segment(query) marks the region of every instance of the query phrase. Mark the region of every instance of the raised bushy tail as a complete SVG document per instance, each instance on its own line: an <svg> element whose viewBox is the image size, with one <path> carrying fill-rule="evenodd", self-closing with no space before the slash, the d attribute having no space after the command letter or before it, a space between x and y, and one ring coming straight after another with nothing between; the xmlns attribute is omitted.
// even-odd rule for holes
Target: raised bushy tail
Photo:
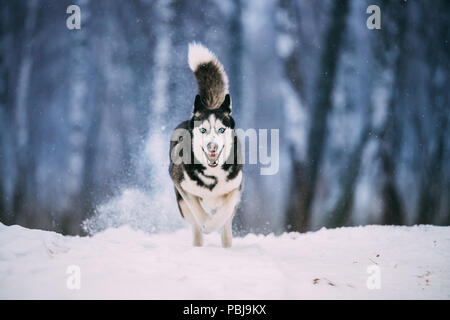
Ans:
<svg viewBox="0 0 450 320"><path fill-rule="evenodd" d="M188 57L189 68L194 72L198 84L200 97L204 106L209 109L215 109L220 107L224 100L225 96L228 92L228 77L224 70L223 66L214 54L209 49L198 43L192 42L194 43L189 44Z"/></svg>

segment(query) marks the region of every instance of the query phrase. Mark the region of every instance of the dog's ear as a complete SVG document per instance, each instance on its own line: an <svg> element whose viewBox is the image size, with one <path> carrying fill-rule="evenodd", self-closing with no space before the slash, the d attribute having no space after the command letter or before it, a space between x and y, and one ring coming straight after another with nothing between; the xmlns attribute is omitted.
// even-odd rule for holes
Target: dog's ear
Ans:
<svg viewBox="0 0 450 320"><path fill-rule="evenodd" d="M220 110L225 113L227 113L231 115L232 110L231 109L231 99L229 94L226 94L224 101L220 107Z"/></svg>
<svg viewBox="0 0 450 320"><path fill-rule="evenodd" d="M194 104L194 108L193 113L199 112L203 110L204 108L203 103L202 103L200 95L197 94L195 98Z"/></svg>

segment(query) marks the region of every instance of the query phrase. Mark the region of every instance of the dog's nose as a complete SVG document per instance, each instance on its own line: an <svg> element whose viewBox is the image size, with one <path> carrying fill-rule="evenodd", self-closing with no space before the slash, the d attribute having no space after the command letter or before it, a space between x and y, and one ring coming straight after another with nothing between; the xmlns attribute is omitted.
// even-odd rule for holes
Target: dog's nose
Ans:
<svg viewBox="0 0 450 320"><path fill-rule="evenodd" d="M218 146L217 144L213 142L209 142L207 145L207 148L209 152L215 152L217 150Z"/></svg>

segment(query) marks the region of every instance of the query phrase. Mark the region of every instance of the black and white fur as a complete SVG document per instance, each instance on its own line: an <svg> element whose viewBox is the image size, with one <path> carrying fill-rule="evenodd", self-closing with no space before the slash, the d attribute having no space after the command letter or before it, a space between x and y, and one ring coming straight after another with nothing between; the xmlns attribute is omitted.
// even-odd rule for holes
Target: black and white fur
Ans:
<svg viewBox="0 0 450 320"><path fill-rule="evenodd" d="M174 183L176 196L181 215L192 225L193 246L203 246L203 235L217 230L222 229L222 247L232 247L232 221L241 198L243 179L242 167L240 159L240 144L234 131L235 123L231 116L232 108L231 101L228 91L228 78L221 63L212 52L200 44L192 43L189 47L188 59L189 65L197 80L199 91L195 99L193 110L190 120L182 122L177 128L189 132L189 139L185 139L179 134L179 130L175 130L172 136L170 150L171 155L169 172ZM172 156L183 152L182 147L186 140L190 140L191 161L174 162Z"/></svg>

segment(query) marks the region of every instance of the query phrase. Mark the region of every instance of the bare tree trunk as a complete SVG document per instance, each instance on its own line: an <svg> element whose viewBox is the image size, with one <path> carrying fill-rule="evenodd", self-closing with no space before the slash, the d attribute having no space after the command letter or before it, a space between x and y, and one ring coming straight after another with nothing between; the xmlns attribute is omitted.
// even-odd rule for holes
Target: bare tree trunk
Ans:
<svg viewBox="0 0 450 320"><path fill-rule="evenodd" d="M242 15L242 0L233 0L234 9L231 18L229 31L230 35L230 53L231 61L229 74L231 79L230 84L234 112L241 110L242 88L242 74L243 38L242 21L241 23Z"/></svg>
<svg viewBox="0 0 450 320"><path fill-rule="evenodd" d="M394 77L392 87L392 91L389 103L387 107L388 111L387 117L379 135L379 141L380 141L378 154L380 160L382 175L381 196L383 200L382 219L382 224L395 225L400 225L404 223L405 219L405 214L401 198L396 183L396 165L401 136L400 119L401 115L398 107L401 102L401 93L404 88L404 76L407 56L405 52L407 25L407 3L392 7L399 11L396 15L396 22L397 30L395 30L393 38L386 41L395 41L398 45L393 70Z"/></svg>
<svg viewBox="0 0 450 320"><path fill-rule="evenodd" d="M27 1L25 25L23 31L24 37L17 83L15 102L15 134L16 132L15 143L16 153L15 155L17 164L16 177L13 194L13 211L16 216L15 223L24 223L30 207L26 208L27 194L27 181L30 176L34 174L34 167L30 166L31 160L30 151L28 147L29 138L28 125L28 113L27 106L31 76L34 61L32 53L33 51L33 40L38 12L38 8L39 0Z"/></svg>
<svg viewBox="0 0 450 320"><path fill-rule="evenodd" d="M149 59L153 54L156 41L155 31L153 25L155 19L154 15L157 10L155 8L159 3L155 1L150 2L135 1L131 2L121 2L119 6L112 4L117 11L118 20L126 38L133 39L133 44L134 50L130 51L128 55L128 63L133 73L132 93L130 97L133 105L126 108L121 108L120 121L119 121L123 152L123 160L122 160L124 171L121 176L128 184L130 180L138 180L138 174L133 156L141 143L141 139L136 139L131 140L130 137L145 137L148 133L148 117L151 110L148 104L150 100L151 90L151 78L153 65L150 63ZM175 12L180 4L180 1L172 1ZM137 24L130 24L130 20L136 20L143 21Z"/></svg>
<svg viewBox="0 0 450 320"><path fill-rule="evenodd" d="M8 71L6 54L7 50L6 40L4 40L7 34L6 29L10 27L8 25L9 21L8 18L9 8L4 7L0 12L0 86L0 127L2 131L0 138L0 161L3 165L0 168L0 222L7 224L9 224L9 216L6 209L7 205L7 201L4 186L5 180L4 176L6 175L4 170L6 170L4 164L8 161L6 153L7 144L10 136L2 132L6 133L8 129L6 121L6 117L8 97Z"/></svg>
<svg viewBox="0 0 450 320"><path fill-rule="evenodd" d="M425 174L422 178L420 192L419 191L418 217L417 224L431 224L436 222L435 217L439 211L439 207L442 191L444 185L441 177L442 171L441 171L444 158L445 137L443 133L439 138L438 145L430 162Z"/></svg>
<svg viewBox="0 0 450 320"><path fill-rule="evenodd" d="M349 222L353 204L353 196L355 189L361 166L363 152L370 135L371 128L367 125L361 134L360 140L350 156L348 162L347 170L344 170L341 177L342 183L340 196L336 203L335 207L328 215L328 220L327 227L333 228L343 226Z"/></svg>
<svg viewBox="0 0 450 320"><path fill-rule="evenodd" d="M320 74L318 78L316 86L317 94L314 99L311 121L311 127L308 138L307 147L306 163L302 164L294 163L294 177L297 179L293 181L292 194L288 209L288 218L291 228L295 231L306 232L309 227L312 205L314 198L319 169L321 165L323 152L327 136L327 118L332 106L331 97L332 94L342 41L346 28L346 20L349 9L349 0L343 0L341 1L334 1L331 16L331 20L325 33L324 42L324 48L321 55L320 62ZM302 172L295 172L300 169Z"/></svg>
<svg viewBox="0 0 450 320"><path fill-rule="evenodd" d="M228 32L229 32L230 49L229 53L230 61L229 75L230 79L230 91L233 107L233 112L239 119L243 109L242 102L243 74L243 66L242 61L244 52L243 33L242 18L243 0L233 0L233 11L230 19ZM247 224L244 218L245 216L243 207L240 205L233 221L233 225L241 228L245 228Z"/></svg>
<svg viewBox="0 0 450 320"><path fill-rule="evenodd" d="M75 219L70 228L70 234L79 234L84 235L84 232L81 226L82 222L94 212L96 200L95 196L97 179L96 174L96 163L98 159L98 149L102 117L104 110L104 103L98 101L91 116L92 121L89 124L87 132L87 140L88 142L85 147L84 154L84 168L81 183L82 187L80 193L79 215ZM106 95L99 95L104 97Z"/></svg>
<svg viewBox="0 0 450 320"><path fill-rule="evenodd" d="M379 156L381 164L381 168L383 176L383 180L381 188L381 195L383 202L382 223L389 225L399 225L404 223L404 211L400 196L396 184L396 162L395 157L397 144L393 141L398 133L397 122L395 119L395 115L391 115L391 119L388 120L380 136L380 143ZM395 103L394 101L390 103L392 109Z"/></svg>
<svg viewBox="0 0 450 320"><path fill-rule="evenodd" d="M90 10L90 5L89 0L78 0L76 4L80 6L82 14L82 22L81 29L71 31L72 41L71 60L73 67L71 82L70 94L68 104L68 115L71 126L69 136L68 167L66 181L67 206L62 221L62 232L66 234L78 234L80 218L83 215L83 201L82 197L83 193L82 187L84 173L86 169L85 156L85 152L87 144L87 125L89 122L89 114L86 108L89 88L87 83L89 70L88 61L89 53L88 45Z"/></svg>
<svg viewBox="0 0 450 320"><path fill-rule="evenodd" d="M428 7L425 3L420 6L425 17L422 21L420 31L425 43L426 61L430 69L430 76L428 82L427 89L430 105L427 118L434 119L435 123L433 134L433 139L426 139L422 123L423 119L417 110L415 117L416 129L421 149L421 176L416 218L416 223L423 224L439 223L438 216L440 212L442 200L445 195L445 185L446 143L448 139L449 109L450 103L449 99L448 86L450 67L450 55L448 45L440 39L448 39L450 32L450 23L446 14L450 8L450 3L443 1L437 1L436 6ZM442 71L446 74L445 78L438 80ZM433 26L428 24L431 19L435 20ZM430 150L433 145L434 149Z"/></svg>
<svg viewBox="0 0 450 320"><path fill-rule="evenodd" d="M379 156L381 164L381 168L383 176L383 180L381 188L381 196L383 200L382 223L389 225L399 225L404 223L404 211L400 196L396 184L396 162L395 158L397 145L394 140L395 140L398 133L397 122L394 118L397 116L391 115L386 124L380 136L380 143ZM391 104L390 110L394 109L395 100L393 97Z"/></svg>
<svg viewBox="0 0 450 320"><path fill-rule="evenodd" d="M292 0L280 0L278 5L285 15L278 22L277 28L284 34L289 34L293 38L297 37L300 33L300 29L298 24L301 19L300 18L298 3ZM300 63L299 58L301 53L297 45L295 46L284 59L283 64L283 69L286 75L286 77L289 81L297 95L301 98L304 98L304 91L303 80L300 71Z"/></svg>

